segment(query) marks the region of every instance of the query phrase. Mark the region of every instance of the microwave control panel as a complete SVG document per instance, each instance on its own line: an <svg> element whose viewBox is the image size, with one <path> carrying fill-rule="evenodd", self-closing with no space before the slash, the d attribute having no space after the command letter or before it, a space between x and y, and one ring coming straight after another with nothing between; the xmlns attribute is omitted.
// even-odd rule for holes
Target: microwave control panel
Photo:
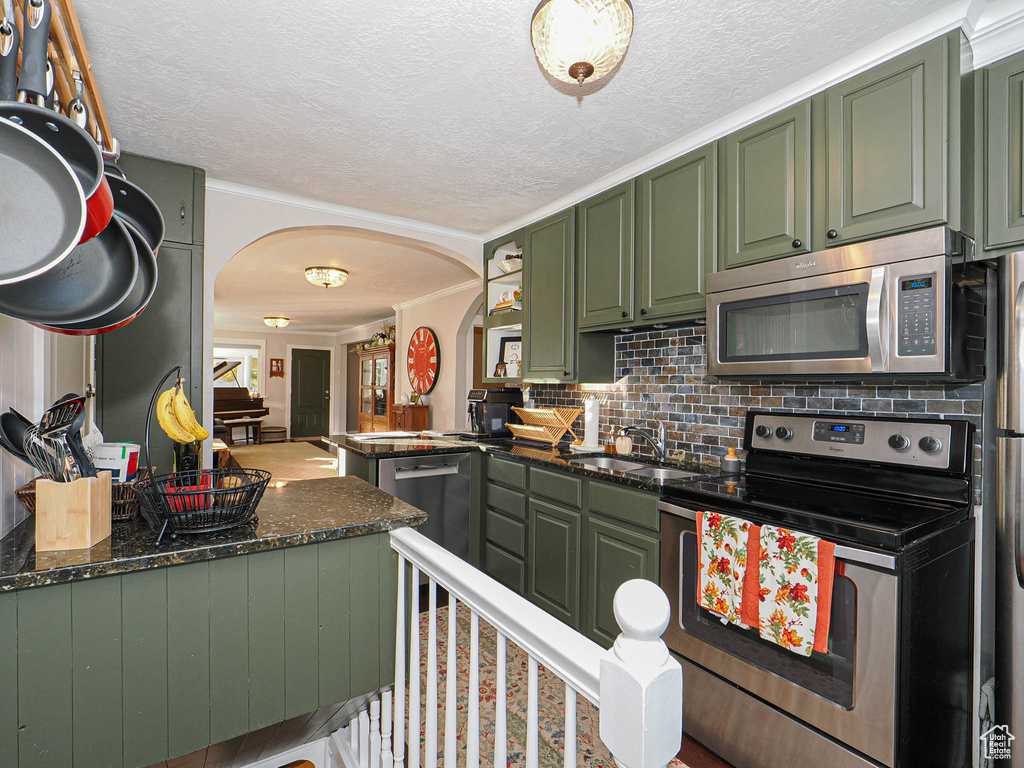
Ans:
<svg viewBox="0 0 1024 768"><path fill-rule="evenodd" d="M898 284L898 316L899 332L898 355L903 356L913 356L934 355L936 351L936 324L937 302L936 291L937 277L935 273L914 276L900 277Z"/></svg>

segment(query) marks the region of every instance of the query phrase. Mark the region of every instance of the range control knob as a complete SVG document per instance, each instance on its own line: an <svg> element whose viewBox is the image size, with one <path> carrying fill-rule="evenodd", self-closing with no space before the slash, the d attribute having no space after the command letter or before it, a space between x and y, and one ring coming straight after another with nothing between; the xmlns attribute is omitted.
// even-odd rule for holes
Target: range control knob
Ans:
<svg viewBox="0 0 1024 768"><path fill-rule="evenodd" d="M779 426L775 431L775 436L782 440L790 440L793 436L793 432L790 428L783 426Z"/></svg>
<svg viewBox="0 0 1024 768"><path fill-rule="evenodd" d="M908 437L902 434L897 433L891 435L888 439L888 445L894 450L902 452L910 448L911 442Z"/></svg>
<svg viewBox="0 0 1024 768"><path fill-rule="evenodd" d="M772 434L772 429L766 425L763 424L756 426L755 431L756 436L763 438L769 438Z"/></svg>
<svg viewBox="0 0 1024 768"><path fill-rule="evenodd" d="M925 436L920 439L918 443L919 448L926 453L937 453L942 447L942 443L937 438L930 436Z"/></svg>

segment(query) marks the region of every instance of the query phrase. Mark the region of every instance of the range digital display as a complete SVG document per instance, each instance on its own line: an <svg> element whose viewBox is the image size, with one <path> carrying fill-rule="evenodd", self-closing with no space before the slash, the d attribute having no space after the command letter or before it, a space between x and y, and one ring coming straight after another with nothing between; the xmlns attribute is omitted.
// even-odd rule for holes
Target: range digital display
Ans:
<svg viewBox="0 0 1024 768"><path fill-rule="evenodd" d="M845 432L850 428L844 424L834 424L830 425L829 429L834 432Z"/></svg>
<svg viewBox="0 0 1024 768"><path fill-rule="evenodd" d="M865 427L864 423L846 422L818 421L814 423L812 440L839 443L863 444L864 439Z"/></svg>
<svg viewBox="0 0 1024 768"><path fill-rule="evenodd" d="M923 278L915 278L901 281L901 291L907 291L932 288L932 277L925 277Z"/></svg>

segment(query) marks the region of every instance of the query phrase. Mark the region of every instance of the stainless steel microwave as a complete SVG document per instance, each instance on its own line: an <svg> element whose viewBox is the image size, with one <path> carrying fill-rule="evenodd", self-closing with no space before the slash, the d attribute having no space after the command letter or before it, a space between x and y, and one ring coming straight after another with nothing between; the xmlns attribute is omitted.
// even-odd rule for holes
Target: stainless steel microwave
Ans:
<svg viewBox="0 0 1024 768"><path fill-rule="evenodd" d="M822 378L846 380L871 378L976 381L984 378L988 266L973 260L973 241L947 228L935 228L715 273L708 277L706 342L709 374L725 378Z"/></svg>

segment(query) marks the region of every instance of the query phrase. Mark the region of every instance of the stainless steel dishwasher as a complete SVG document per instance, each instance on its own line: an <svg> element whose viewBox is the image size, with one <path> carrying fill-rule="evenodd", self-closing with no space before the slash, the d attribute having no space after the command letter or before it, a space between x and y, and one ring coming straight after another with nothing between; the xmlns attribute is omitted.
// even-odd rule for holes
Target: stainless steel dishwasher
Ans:
<svg viewBox="0 0 1024 768"><path fill-rule="evenodd" d="M471 459L469 453L385 459L379 461L379 487L387 492L427 513L428 521L416 530L462 559L468 559L471 491Z"/></svg>

